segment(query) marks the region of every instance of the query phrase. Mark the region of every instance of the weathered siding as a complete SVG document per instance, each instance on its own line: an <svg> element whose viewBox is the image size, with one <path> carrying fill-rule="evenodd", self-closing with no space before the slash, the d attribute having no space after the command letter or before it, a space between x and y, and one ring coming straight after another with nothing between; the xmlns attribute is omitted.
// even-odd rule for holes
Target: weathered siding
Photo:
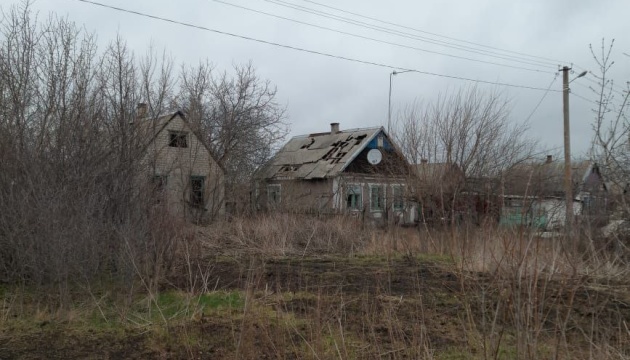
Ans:
<svg viewBox="0 0 630 360"><path fill-rule="evenodd" d="M170 210L175 214L198 220L212 218L222 214L224 210L223 204L224 196L224 176L223 171L212 157L208 150L194 134L184 119L177 115L168 122L165 128L156 135L154 139L147 147L147 165L150 176L167 176L167 181L165 187L165 200ZM191 179L194 176L204 177L204 195L205 205L202 209L191 206ZM186 133L187 147L173 147L169 146L171 131ZM155 126L156 130L148 132L153 134L165 124L156 119L154 124L148 124L149 127ZM167 117L164 121L168 121Z"/></svg>
<svg viewBox="0 0 630 360"><path fill-rule="evenodd" d="M517 198L510 201L517 201L523 206L515 206L508 203L503 209L500 221L500 224L509 226L516 225L524 225L549 230L554 230L564 227L566 222L566 208L564 199L548 198L543 198L529 199ZM578 216L581 211L581 203L576 201L573 206L574 216Z"/></svg>
<svg viewBox="0 0 630 360"><path fill-rule="evenodd" d="M402 224L407 223L412 223L416 220L415 217L416 205L409 198L409 190L406 179L402 178L388 177L369 176L358 174L346 174L338 179L338 186L339 200L337 204L337 210L377 223L393 222ZM348 196L350 192L350 187L359 186L361 190L361 205L357 208L351 208L349 203ZM383 204L380 209L375 209L372 205L372 195L371 190L372 186L381 188ZM394 191L394 187L401 187L402 207L398 209L394 207L395 196Z"/></svg>
<svg viewBox="0 0 630 360"><path fill-rule="evenodd" d="M254 190L254 202L260 210L323 214L344 213L377 223L393 222L398 223L411 223L415 221L415 205L410 202L407 197L407 188L402 179L394 179L382 177L370 177L358 175L347 175L333 179L317 180L276 180L256 183ZM356 209L348 207L348 193L351 185L360 186L361 190L361 202ZM383 203L381 209L374 209L371 205L371 192L370 187L374 185L381 188L383 192L382 197ZM402 191L403 209L394 209L394 186L400 186ZM272 203L273 196L269 193L280 190L280 200L276 203Z"/></svg>
<svg viewBox="0 0 630 360"><path fill-rule="evenodd" d="M326 180L275 180L257 183L254 190L254 202L259 209L297 212L302 213L329 213L333 211L332 200L332 180L324 179ZM280 192L280 201L277 203L272 203L270 196L270 191L279 188Z"/></svg>

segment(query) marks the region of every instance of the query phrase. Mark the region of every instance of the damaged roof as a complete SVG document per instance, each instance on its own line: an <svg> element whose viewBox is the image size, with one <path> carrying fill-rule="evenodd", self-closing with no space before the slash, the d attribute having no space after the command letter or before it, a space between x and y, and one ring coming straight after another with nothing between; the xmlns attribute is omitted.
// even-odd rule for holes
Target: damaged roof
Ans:
<svg viewBox="0 0 630 360"><path fill-rule="evenodd" d="M564 162L549 160L543 163L530 163L518 165L507 171L504 175L504 179L505 193L511 195L522 195L527 194L541 196L557 197L564 196ZM580 191L586 189L591 189L599 187L601 182L601 177L598 166L591 161L587 161L572 162L571 166L572 170L571 173L574 196Z"/></svg>
<svg viewBox="0 0 630 360"><path fill-rule="evenodd" d="M377 134L385 131L381 126L371 128L351 129L343 131L320 133L293 137L271 160L260 172L258 176L267 179L321 179L335 176L342 172L348 164L354 160L357 156Z"/></svg>

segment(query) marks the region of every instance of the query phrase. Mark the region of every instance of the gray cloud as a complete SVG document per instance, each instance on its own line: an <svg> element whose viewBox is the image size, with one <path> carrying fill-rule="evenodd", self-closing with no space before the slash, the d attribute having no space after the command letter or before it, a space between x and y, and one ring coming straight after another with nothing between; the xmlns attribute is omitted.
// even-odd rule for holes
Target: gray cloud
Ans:
<svg viewBox="0 0 630 360"><path fill-rule="evenodd" d="M254 62L260 76L269 79L278 86L280 99L288 105L288 113L293 135L326 130L329 122L338 121L343 128L386 125L387 101L390 69L361 64L293 51L122 13L72 0L40 0L33 5L43 16L50 11L65 16L97 34L104 45L119 33L138 54L144 53L150 43L173 54L176 61L192 64L209 59L219 71L229 70L233 63ZM615 53L618 62L611 74L620 85L630 78L630 59L620 53L630 51L625 24L630 4L623 0L600 1L492 0L485 1L447 0L418 1L404 0L393 2L348 0L340 1L320 0L329 5L423 30L494 47L566 61L591 70L596 70L588 48L589 43L599 46L602 37L616 38ZM400 67L469 78L547 88L557 69L552 65L544 74L484 64L401 48L346 36L244 11L212 1L120 0L101 0L108 4L265 40ZM430 50L477 58L482 56L365 29L278 6L263 0L225 0L232 3L345 31ZM392 103L395 114L413 101L429 103L440 93L466 86L468 82L414 73L407 73L394 77ZM530 120L530 135L550 147L562 146L562 105L560 93L550 92ZM573 148L577 154L587 151L591 136L592 104L573 96L571 102ZM516 121L523 121L542 97L542 91L499 87L513 102L512 118ZM594 98L588 87L594 84L580 78L570 86L577 95ZM311 9L317 6L299 0L285 0ZM557 78L551 89L561 90L561 77ZM507 62L500 59L484 58L496 62ZM516 66L531 67L525 64L509 63Z"/></svg>

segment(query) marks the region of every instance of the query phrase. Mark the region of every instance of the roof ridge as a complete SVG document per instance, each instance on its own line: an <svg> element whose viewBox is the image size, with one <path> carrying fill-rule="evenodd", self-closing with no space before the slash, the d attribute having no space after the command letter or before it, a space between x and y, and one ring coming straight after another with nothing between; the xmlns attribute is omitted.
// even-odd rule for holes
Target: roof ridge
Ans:
<svg viewBox="0 0 630 360"><path fill-rule="evenodd" d="M342 130L337 133L332 135L355 132L359 131L376 130L383 129L383 126L377 126L373 127L355 128L354 128ZM312 133L300 135L296 135L291 138L292 139L308 138L315 134L319 136L330 134L330 132L322 132L320 133Z"/></svg>

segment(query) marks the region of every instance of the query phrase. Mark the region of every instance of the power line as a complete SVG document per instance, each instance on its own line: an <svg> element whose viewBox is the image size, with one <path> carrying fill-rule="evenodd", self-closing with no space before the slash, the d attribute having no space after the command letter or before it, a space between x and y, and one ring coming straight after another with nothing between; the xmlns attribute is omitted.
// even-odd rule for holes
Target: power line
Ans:
<svg viewBox="0 0 630 360"><path fill-rule="evenodd" d="M497 55L489 55L487 50L476 49L460 45L451 44L447 42L428 38L387 28L348 18L294 4L281 0L263 0L263 1L300 11L349 24L382 32L410 39L417 40L465 51L471 52L487 56L535 66L546 67L556 67L557 64L531 59L518 59L516 56L506 55L501 56Z"/></svg>
<svg viewBox="0 0 630 360"><path fill-rule="evenodd" d="M397 27L442 38L467 44L514 54L522 56L551 61L557 63L568 63L564 61L548 58L509 50L468 41L435 33L399 24L391 22L345 10L310 0L300 0L302 1L320 6L362 18Z"/></svg>
<svg viewBox="0 0 630 360"><path fill-rule="evenodd" d="M537 110L546 97L554 83L558 77L558 73L556 73L556 74L550 83L547 89L542 96L534 108L528 116L525 121L525 123L527 123Z"/></svg>
<svg viewBox="0 0 630 360"><path fill-rule="evenodd" d="M407 32L403 32L389 28L379 26L356 20L298 5L281 0L262 0L278 5L332 19L346 23L403 37L426 42L460 50L481 54L486 56L538 66L556 66L554 64L533 59L527 59L513 60L520 58L516 56L501 54L494 52L462 45L455 44L440 40L425 37L411 34ZM343 10L338 9L338 11L346 12ZM356 16L363 17L357 13ZM539 63L539 64L532 63L532 61ZM347 12L352 14L356 13Z"/></svg>
<svg viewBox="0 0 630 360"><path fill-rule="evenodd" d="M585 77L586 80L591 82L599 87L601 87L600 79L596 80L595 80L590 77ZM612 87L615 88L616 86L617 90L622 92L627 90L627 89L613 82ZM576 67L584 71L587 71L592 74L592 72L578 65L573 65ZM597 77L595 74L594 76L597 78Z"/></svg>
<svg viewBox="0 0 630 360"><path fill-rule="evenodd" d="M180 21L149 14L142 12L126 9L89 0L74 0L81 2L126 13L171 23L183 26L228 36L251 41L302 52L312 54L353 62L390 69L394 69L413 72L440 77L468 81L478 83L501 86L527 89L534 90L547 91L547 89L538 87L499 82L495 82L443 74L396 66L376 62L341 56L323 52L273 42L236 34ZM558 90L550 90L556 92L561 92Z"/></svg>
<svg viewBox="0 0 630 360"><path fill-rule="evenodd" d="M212 1L233 7L252 12L288 21L313 27L353 37L408 49L450 57L464 60L499 66L523 70L541 73L552 73L546 71L499 63L449 54L406 45L360 35L331 28L310 23L270 13L258 10L235 4L220 0L210 0Z"/></svg>
<svg viewBox="0 0 630 360"><path fill-rule="evenodd" d="M597 93L601 91L601 82L592 79L587 77L585 77L585 79L597 86L594 89L592 86L588 86L588 87L579 83L578 84L578 85L589 89ZM628 91L624 89L620 87L618 87L622 90L618 90L613 86L612 85L609 89L607 85L604 90L609 90L614 93L623 97L625 96L624 92Z"/></svg>
<svg viewBox="0 0 630 360"><path fill-rule="evenodd" d="M597 106L598 104L598 103L587 98L576 93L572 91L571 90L570 94L576 97L593 104Z"/></svg>

